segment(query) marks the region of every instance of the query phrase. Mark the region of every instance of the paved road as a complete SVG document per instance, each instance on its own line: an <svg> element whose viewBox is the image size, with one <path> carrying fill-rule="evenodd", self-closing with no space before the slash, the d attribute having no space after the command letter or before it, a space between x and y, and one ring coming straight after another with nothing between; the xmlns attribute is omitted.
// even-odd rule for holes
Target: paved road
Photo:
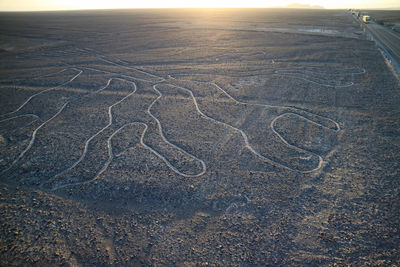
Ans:
<svg viewBox="0 0 400 267"><path fill-rule="evenodd" d="M397 62L397 66L398 65L400 64L400 34L388 28L381 25L374 23L376 22L372 22L364 25L366 28L373 36L391 55Z"/></svg>

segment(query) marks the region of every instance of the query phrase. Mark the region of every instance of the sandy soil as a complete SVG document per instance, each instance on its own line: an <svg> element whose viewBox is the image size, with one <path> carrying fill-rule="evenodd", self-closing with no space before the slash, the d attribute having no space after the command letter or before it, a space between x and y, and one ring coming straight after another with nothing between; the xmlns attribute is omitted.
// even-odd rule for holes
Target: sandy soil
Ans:
<svg viewBox="0 0 400 267"><path fill-rule="evenodd" d="M0 266L144 266L213 266L364 265L383 266L400 264L399 239L400 85L378 48L368 40L347 11L303 10L271 10L134 10L28 13L2 13L0 17L0 226Z"/></svg>

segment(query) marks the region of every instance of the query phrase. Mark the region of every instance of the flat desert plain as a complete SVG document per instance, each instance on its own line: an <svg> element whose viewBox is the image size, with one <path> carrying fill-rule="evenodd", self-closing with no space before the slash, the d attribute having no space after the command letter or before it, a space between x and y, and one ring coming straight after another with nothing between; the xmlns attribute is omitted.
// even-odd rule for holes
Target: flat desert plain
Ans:
<svg viewBox="0 0 400 267"><path fill-rule="evenodd" d="M342 10L294 10L282 9L146 10L110 10L34 13L0 13L0 266L262 266L335 265L384 266L400 264L400 171L400 90L399 81L389 63L374 43L370 41L349 12Z"/></svg>

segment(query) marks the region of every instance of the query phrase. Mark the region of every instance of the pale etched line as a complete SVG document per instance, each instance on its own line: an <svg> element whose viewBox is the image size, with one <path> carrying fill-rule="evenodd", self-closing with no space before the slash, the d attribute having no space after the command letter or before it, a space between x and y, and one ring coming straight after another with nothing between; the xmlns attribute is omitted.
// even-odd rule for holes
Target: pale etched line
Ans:
<svg viewBox="0 0 400 267"><path fill-rule="evenodd" d="M335 121L331 119L318 115L314 114L301 110L297 111L306 113L311 116L314 116L322 118L328 120L333 123L335 124L336 129L332 129L320 123L314 122L316 121L311 120L306 117L299 114L294 113L290 112L283 113L286 114L292 114L295 116L300 117L310 123L328 130L331 130L337 132L341 130L340 125Z"/></svg>
<svg viewBox="0 0 400 267"><path fill-rule="evenodd" d="M41 91L29 97L20 107L13 111L5 114L0 115L3 116L4 116L13 114L19 111L35 97L46 92L57 89L58 88L68 84L69 83L70 83L83 73L83 71L75 68L71 68L73 69L79 72L79 73L66 82L55 87L49 88Z"/></svg>
<svg viewBox="0 0 400 267"><path fill-rule="evenodd" d="M274 73L270 73L269 75L281 76L294 78L299 79L322 86L326 87L343 88L353 86L354 84L353 82L349 82L346 84L342 85L338 85L328 84L329 81L325 84L314 81L300 76L296 76L295 74L300 74L302 73L288 72L285 71L292 71L289 69L285 69L284 68L285 72L281 72L282 69L270 69L271 71L274 70ZM216 76L231 77L235 77L237 76L232 76L213 74L178 74L174 76L211 76L209 75ZM304 72L309 72L315 74L326 74L324 73L317 73L312 71L308 71L304 70ZM258 77L261 75L249 75L251 76L246 76L249 77ZM312 77L312 78L317 80L321 80L322 79L316 77ZM358 73L349 73L348 75L356 74L360 74ZM192 80L193 81L199 82L203 82L204 81ZM235 88L234 90L239 91L237 90L240 90ZM339 75L345 75L343 74L336 74ZM262 74L261 76L265 75L266 74ZM305 76L308 77L310 76Z"/></svg>
<svg viewBox="0 0 400 267"><path fill-rule="evenodd" d="M265 104L255 103L251 103L240 101L239 101L234 98L227 92L222 88L216 84L214 83L208 83L214 85L217 89L221 90L225 95L236 103L238 104L249 105L259 106L263 107L280 108L284 108L301 113L307 114L309 116L313 116L326 120L335 124L336 129L332 129L322 124L316 123L318 125L325 129L332 130L336 132L340 131L341 129L340 125L335 121L329 118L319 115L311 113L307 111L292 107L284 106L280 106ZM301 116L305 119L310 122L314 123L313 121L306 118L307 117Z"/></svg>
<svg viewBox="0 0 400 267"><path fill-rule="evenodd" d="M252 202L251 201L251 199L244 194L241 195L246 199L247 204L248 203Z"/></svg>
<svg viewBox="0 0 400 267"><path fill-rule="evenodd" d="M243 207L250 203L251 203L251 199L244 194L240 194L240 196L244 198L246 202L246 203L239 201L235 202L231 202L231 204L226 208L225 212L229 212L234 209L236 209L240 207Z"/></svg>
<svg viewBox="0 0 400 267"><path fill-rule="evenodd" d="M269 163L272 165L280 167L291 171L303 173L308 173L312 171L300 171L286 166L270 159L262 155L251 146L249 142L248 138L244 131L240 129L230 125L226 123L215 119L203 113L200 109L196 99L194 95L191 90L183 87L172 85L173 86L180 89L184 90L189 93L195 105L195 107L197 111L201 116L218 124L222 125L231 129L241 134L245 144L245 147L249 150L255 155L260 158L264 161Z"/></svg>
<svg viewBox="0 0 400 267"><path fill-rule="evenodd" d="M253 52L237 52L233 54L229 52L224 53L222 54L211 56L208 58L212 57L213 58L218 57L231 56L229 57L242 56L252 56L260 53L264 55L266 55L266 53L264 51L260 50Z"/></svg>
<svg viewBox="0 0 400 267"><path fill-rule="evenodd" d="M141 136L140 141L141 145L148 149L149 150L163 161L164 161L165 164L176 173L182 176L187 177L197 177L205 173L206 166L203 161L200 160L202 164L202 166L204 170L202 173L195 175L188 175L181 172L166 159L163 155L159 153L155 150L146 144L144 142L144 137L148 127L146 124L142 123L145 127L145 128Z"/></svg>
<svg viewBox="0 0 400 267"><path fill-rule="evenodd" d="M39 115L38 117L37 115L28 113L29 114L25 114L12 117L0 120L0 122L8 121L11 120L22 117L33 117L37 119L39 119Z"/></svg>
<svg viewBox="0 0 400 267"><path fill-rule="evenodd" d="M148 112L156 121L159 127L160 133L164 140L165 141L170 144L174 146L173 144L168 142L168 141L163 134L162 131L161 125L159 121L156 117L151 114L150 110L151 108L154 104L161 96L163 94L156 89L155 84L153 87L160 95L151 105L148 110ZM134 79L150 82L152 82L152 81L141 79L139 79L135 77L125 75L121 75L121 74L104 71L91 68L87 68L87 69L91 69L97 71L103 72L105 73L116 74ZM235 102L244 104L255 105L269 106L273 107L277 107L282 108L281 106L276 106L257 104L253 104L240 102L235 100ZM167 164L170 168L175 169L178 173L180 172L163 157L162 158ZM304 117L299 115L301 117L315 124L325 128L329 129L331 129L321 124L316 123ZM112 155L112 147L111 145L109 148L109 155ZM335 121L335 125L337 126L337 131L341 129L340 128L339 126ZM104 170L104 166L100 174L99 175L107 169L107 166ZM316 116L323 118L325 117L313 114L311 115ZM143 138L145 131L146 133L147 128L147 126L145 130L143 133L142 138ZM112 137L111 137L107 140L110 142L110 146L111 144L111 139ZM230 98L230 95L225 92L222 88L219 89L223 90ZM186 151L182 150L181 149L182 152L187 153ZM196 101L193 94L192 95L195 101ZM113 136L117 133L115 132L112 136ZM218 87L220 87L215 84L214 85ZM112 119L112 113L111 115L111 121ZM307 113L308 112L302 111L303 112ZM152 151L153 153L157 151ZM106 164L108 166L109 164L110 163ZM333 120L327 119L331 121ZM240 131L242 130L236 129ZM143 141L143 145L145 145ZM213 118L208 117L211 119ZM286 144L290 145L289 143ZM199 108L198 111L200 111ZM203 114L203 115L207 116L204 114ZM275 118L274 122L276 120ZM119 128L118 132L120 130ZM176 148L180 149L177 147L176 147ZM183 174L184 176L186 175L184 174ZM302 148L297 148L300 149ZM204 166L205 168L205 163ZM96 177L98 176L97 174Z"/></svg>
<svg viewBox="0 0 400 267"><path fill-rule="evenodd" d="M223 122L217 120L208 116L201 111L198 104L193 92L189 89L179 86L171 85L184 90L188 92L191 96L194 102L196 109L199 113L202 116L219 124L221 124L235 131L240 133L245 143L245 147L251 151L255 155L260 158L264 161L276 166L292 171L302 173L310 173L318 170L322 167L323 161L322 157L310 151L307 151L300 148L292 145L287 142L282 136L275 131L274 132L285 144L292 148L296 148L296 150L303 152L309 153L317 156L319 160L318 166L310 170L305 171L294 169L282 164L268 158L264 156L254 149L250 144L247 136L244 131L240 129ZM321 124L314 122L303 116L297 114L295 115L301 117L310 122L321 127L331 130L333 130ZM226 95L234 101L239 104L243 104L242 102L238 101L232 97L226 92L221 88L217 84L213 84L222 90ZM329 119L330 121L334 122L337 128L337 129L333 131L339 131L340 127L338 123L333 121ZM256 105L268 107L272 107L269 105L259 104L251 104ZM249 103L243 103L247 105ZM276 121L276 117L273 121ZM321 117L323 116L315 115ZM273 106L274 107L278 106Z"/></svg>
<svg viewBox="0 0 400 267"><path fill-rule="evenodd" d="M167 166L175 172L182 176L187 177L197 177L203 175L206 171L206 165L203 161L187 152L179 147L173 144L167 140L163 133L161 123L150 111L153 105L162 97L162 93L156 89L154 84L153 88L159 95L151 104L148 108L147 112L157 123L160 135L165 142L178 150L182 152L186 155L200 162L202 166L202 171L199 173L194 175L182 173L174 166L163 156L159 153L144 143L143 139L148 126L146 125L145 131L143 133L141 139L141 144L155 154L166 163ZM107 126L106 126L97 133L88 139L85 143L84 151L80 158L72 166L60 173L53 177L49 182L53 181L62 175L76 167L85 157L87 153L89 143L94 138L109 127L112 123L112 107L116 105L124 100L128 97L135 93L136 89L136 85L134 82L126 81L134 84L135 88L133 92L122 99L116 103L109 107L109 122ZM94 178L88 181L80 183L73 183L53 188L53 191L70 185L83 184L81 183L91 182L97 179L108 167L114 157L112 150L112 146L111 141L112 137L124 127L131 124L126 124L115 132L108 138L107 143L109 159L107 161L100 171L98 172Z"/></svg>
<svg viewBox="0 0 400 267"><path fill-rule="evenodd" d="M20 78L12 79L13 81L30 80L38 79L40 78L49 76L61 73L67 70L68 69L63 69L61 70L56 72L52 72L47 74L40 75L32 78Z"/></svg>
<svg viewBox="0 0 400 267"><path fill-rule="evenodd" d="M145 82L154 83L154 81L143 79L132 76L121 74L114 72L107 71L94 68L90 67L82 67L80 68L85 69L99 72L108 74L117 75L121 77L128 78L135 80L141 81Z"/></svg>
<svg viewBox="0 0 400 267"><path fill-rule="evenodd" d="M110 64L128 69L134 70L143 74L156 78L160 79L161 80L157 82L159 82L166 80L164 78L150 73L145 71L141 70L140 69L127 66L116 63L101 57L100 60L101 60Z"/></svg>
<svg viewBox="0 0 400 267"><path fill-rule="evenodd" d="M54 187L50 190L54 191L67 187L72 186L91 183L95 180L107 169L109 165L112 161L114 157L114 155L112 151L112 141L111 141L114 136L127 126L129 126L140 122L135 122L133 123L129 123L124 125L118 129L107 139L108 157L107 161L106 162L103 166L101 170L91 179L87 181L71 183L66 184L55 187ZM81 158L76 164L65 171L63 172L64 173L69 170L70 170L78 164L81 160ZM49 181L50 182L54 180L58 176L57 174L54 178ZM148 125L144 124L146 128L145 128L146 130ZM60 176L62 173L59 174Z"/></svg>
<svg viewBox="0 0 400 267"><path fill-rule="evenodd" d="M13 167L29 150L32 146L33 145L36 138L36 135L38 131L39 130L45 125L52 120L58 116L63 110L66 106L67 106L68 102L64 104L58 112L49 119L48 120L44 122L33 131L31 139L28 145L19 155L12 163L9 167L1 172L2 173L6 172L7 171Z"/></svg>
<svg viewBox="0 0 400 267"><path fill-rule="evenodd" d="M354 72L336 73L332 73L332 71L319 71L320 67L315 67L311 66L307 67L300 67L292 66L290 67L285 67L277 68L277 70L289 70L287 71L296 70L302 70L305 72L309 72L315 74L313 73L319 74L323 74L342 75L359 75L367 73L365 72L367 71L363 68L356 67L344 68L339 69L342 71L347 71L357 69L362 71ZM317 69L318 69L318 71L314 70Z"/></svg>
<svg viewBox="0 0 400 267"><path fill-rule="evenodd" d="M136 124L145 126L143 130L140 137L140 144L154 154L159 158L171 169L175 172L183 176L189 177L191 176L182 173L174 166L161 154L145 143L144 140L145 135L148 129L148 124L141 122L132 122L124 125L115 131L107 140L108 154L108 158L107 162L103 165L102 169L97 173L95 177L90 180L81 182L72 183L61 185L52 189L52 192L66 187L84 184L88 184L98 179L100 175L105 172L116 155L117 157L125 152L114 155L112 148L112 138L117 134L123 129L128 126L134 125Z"/></svg>
<svg viewBox="0 0 400 267"><path fill-rule="evenodd" d="M90 182L94 181L95 180L105 171L106 171L109 165L112 161L114 157L113 151L112 148L112 138L128 125L132 125L130 124L126 124L124 125L118 129L111 135L109 137L107 140L108 157L109 157L105 164L104 164L102 168Z"/></svg>
<svg viewBox="0 0 400 267"><path fill-rule="evenodd" d="M202 166L202 170L200 173L191 175L189 174L185 174L179 171L174 167L173 170L177 173L185 177L198 177L202 175L206 172L206 165L203 160L202 160L191 154L174 144L168 141L168 139L164 136L161 124L157 117L156 117L151 113L151 109L156 102L162 97L162 93L156 88L157 84L152 86L154 87L153 88L159 95L150 105L147 110L147 113L156 121L160 134L160 135L164 141L165 142L173 147L178 150L182 152L189 157L194 159L200 162Z"/></svg>
<svg viewBox="0 0 400 267"><path fill-rule="evenodd" d="M15 160L14 161L10 167L1 172L2 173L10 169L31 147L33 145L36 135L37 130L39 130L42 126L50 121L58 115L65 107L65 106L69 104L69 102L66 102L63 106L61 110L54 116L48 120L43 124L38 127L33 133L30 143L28 146L28 148L20 154L18 158ZM20 117L32 116L36 118L35 120L26 125L22 127L19 128L21 128L25 127L31 124L35 121L39 119L39 118L37 115L33 114L22 114L24 115L20 115L13 117L1 120L0 121L0 122L9 120ZM104 87L100 89L93 93L95 93L105 89L109 84L110 81L108 81L107 85Z"/></svg>
<svg viewBox="0 0 400 267"><path fill-rule="evenodd" d="M343 76L360 75L366 73L364 72L351 72L341 73L323 72L319 72L311 69L311 70L302 69L286 68L276 68L272 74L276 73L291 74L299 74L299 75L303 74L307 77L310 77L321 80L324 80L328 82L333 80L337 76ZM329 76L333 76L335 77L322 78L314 77L317 75L323 76L321 75ZM306 73L310 73L311 74L306 74Z"/></svg>
<svg viewBox="0 0 400 267"><path fill-rule="evenodd" d="M190 74L184 74L186 73L179 74L175 74L175 76L208 76L212 75L213 76L230 77L234 78L245 77L256 77L266 75L263 71L267 71L271 72L272 71L292 71L297 72L295 71L301 70L304 72L313 73L311 74L328 75L358 75L365 74L366 70L363 68L356 67L344 68L339 69L342 71L347 71L357 69L361 71L354 72L336 73L332 73L332 71L319 71L320 67L315 67L311 66L307 67L300 67L292 66L292 67L270 68L265 68L257 70L256 71L262 73L258 74L246 75L245 76L241 75L240 76L221 74L200 73ZM274 74L272 73L267 73L270 74Z"/></svg>
<svg viewBox="0 0 400 267"><path fill-rule="evenodd" d="M126 69L129 69L134 70L149 76L160 79L161 80L156 82L161 82L165 80L163 77L155 75L146 71L136 68L131 67L114 62L105 58L106 57L103 53L90 48L83 48L85 49L99 55L100 56L99 58L100 60L108 63L113 65L122 67ZM124 61L118 58L116 59L120 62L124 62ZM131 77L139 80L141 79L137 78L131 76L125 76L127 77ZM124 75L119 74L119 75L124 76ZM148 81L146 80L141 80L144 81Z"/></svg>
<svg viewBox="0 0 400 267"><path fill-rule="evenodd" d="M334 85L324 84L310 80L300 76L295 75L291 75L294 73L281 73L277 72L272 74L272 75L279 76L289 77L292 78L299 79L315 84L316 84L320 86L326 87L343 88L349 87L354 85L354 83L352 82L349 83L344 85Z"/></svg>
<svg viewBox="0 0 400 267"><path fill-rule="evenodd" d="M239 206L235 203L233 203L229 205L227 209L226 207L225 213L230 213L231 211L231 210L239 208Z"/></svg>
<svg viewBox="0 0 400 267"><path fill-rule="evenodd" d="M61 73L69 69L62 69L62 70L52 73L45 74L32 78L33 79L37 79L50 76L52 75Z"/></svg>
<svg viewBox="0 0 400 267"><path fill-rule="evenodd" d="M280 115L275 118L271 121L270 126L273 132L279 137L281 141L287 145L289 147L293 149L307 154L311 154L318 157L319 161L319 163L317 167L307 172L313 172L319 170L322 166L323 162L323 158L319 155L311 151L303 149L294 145L289 143L282 135L277 132L274 126L276 121L280 118L281 118L288 115L293 115L306 120L307 121L313 123L314 125L321 126L321 125L306 118L298 114L288 112Z"/></svg>
<svg viewBox="0 0 400 267"><path fill-rule="evenodd" d="M200 83L204 83L212 85L222 92L222 93L230 99L237 104L248 105L264 107L273 108L277 108L281 109L284 108L293 111L301 113L306 114L309 116L313 116L326 120L335 124L336 129L332 129L322 124L320 124L320 126L326 129L335 131L337 132L341 130L339 124L335 121L329 118L319 115L311 113L307 111L292 107L286 106L282 106L266 104L256 103L252 103L240 101L236 99L233 97L221 87L215 83L211 82L197 82ZM168 77L174 80L181 81L194 82L191 80L177 79L169 75Z"/></svg>
<svg viewBox="0 0 400 267"><path fill-rule="evenodd" d="M85 184L93 182L95 180L97 180L100 175L105 172L112 161L114 157L114 155L112 151L112 144L111 142L112 138L124 128L129 125L133 124L134 123L130 123L124 125L115 131L107 140L108 158L106 162L103 166L101 170L91 179L87 181L72 183L61 185L57 187L52 188L51 190L54 191L70 186L75 185Z"/></svg>
<svg viewBox="0 0 400 267"><path fill-rule="evenodd" d="M56 175L47 182L51 182L67 172L71 170L77 166L86 156L88 149L89 144L92 140L111 126L113 122L112 109L115 106L119 104L125 100L127 98L131 96L136 92L137 88L135 83L133 82L118 78L112 78L110 79L109 79L106 86L105 86L101 89L96 92L98 92L107 88L112 80L115 79L123 81L125 81L134 85L134 90L120 100L116 102L108 107L108 121L107 125L100 130L85 141L85 144L84 149L80 157L73 165Z"/></svg>
<svg viewBox="0 0 400 267"><path fill-rule="evenodd" d="M9 133L12 132L14 132L22 128L24 128L32 124L39 119L39 118L40 117L35 114L22 114L24 115L20 115L12 117L6 119L0 120L0 124L2 122L11 120L16 119L22 117L32 117L35 119L22 126L15 129L9 131Z"/></svg>

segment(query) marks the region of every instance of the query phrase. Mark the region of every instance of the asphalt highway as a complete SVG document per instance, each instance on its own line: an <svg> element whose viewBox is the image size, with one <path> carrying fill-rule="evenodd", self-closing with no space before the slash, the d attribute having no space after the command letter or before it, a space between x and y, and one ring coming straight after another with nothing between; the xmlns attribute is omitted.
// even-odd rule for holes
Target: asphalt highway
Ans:
<svg viewBox="0 0 400 267"><path fill-rule="evenodd" d="M378 24L374 22L371 22L367 24L364 24L366 28L372 35L390 54L396 61L398 66L400 63L400 34L384 26Z"/></svg>

